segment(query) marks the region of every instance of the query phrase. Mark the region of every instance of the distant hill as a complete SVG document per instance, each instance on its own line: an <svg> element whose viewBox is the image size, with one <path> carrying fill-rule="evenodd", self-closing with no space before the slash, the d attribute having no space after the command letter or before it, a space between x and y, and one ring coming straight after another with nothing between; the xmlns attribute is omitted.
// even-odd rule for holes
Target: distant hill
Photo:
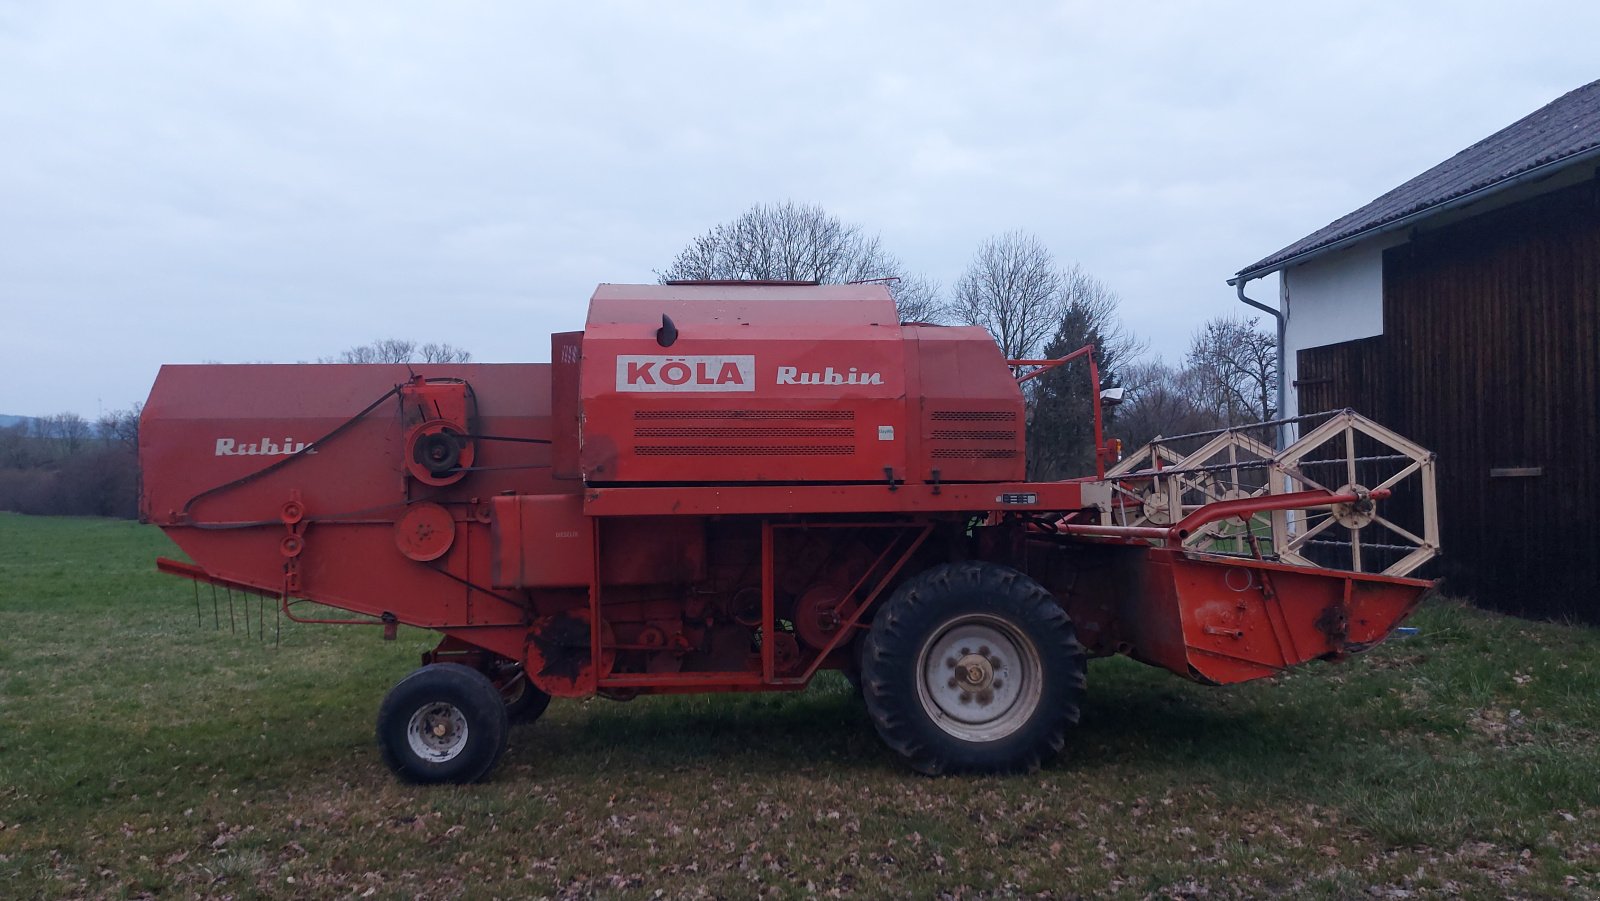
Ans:
<svg viewBox="0 0 1600 901"><path fill-rule="evenodd" d="M32 423L33 417L20 416L5 414L0 414L0 428L12 426L18 424Z"/></svg>

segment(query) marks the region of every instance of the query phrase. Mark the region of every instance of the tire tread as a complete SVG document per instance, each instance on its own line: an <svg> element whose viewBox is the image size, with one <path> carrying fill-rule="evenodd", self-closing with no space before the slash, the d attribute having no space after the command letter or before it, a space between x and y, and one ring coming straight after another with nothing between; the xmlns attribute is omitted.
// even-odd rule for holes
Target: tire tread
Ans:
<svg viewBox="0 0 1600 901"><path fill-rule="evenodd" d="M481 780L492 770L506 748L509 729L507 711L500 691L487 676L473 668L453 663L435 663L418 668L394 685L381 704L377 720L377 742L384 761L397 776L406 781L418 784L445 783L465 784ZM429 765L419 761L411 751L405 734L411 715L419 705L434 700L446 700L457 705L469 720L469 747L454 759L443 764Z"/></svg>
<svg viewBox="0 0 1600 901"><path fill-rule="evenodd" d="M880 609L867 636L863 657L862 683L869 712L882 739L914 769L925 774L1032 771L1062 750L1068 729L1079 721L1086 684L1086 652L1078 641L1070 618L1048 591L1028 576L1011 568L978 560L937 565L904 583ZM1020 731L1019 739L995 742L1002 748L984 748L946 734L928 717L916 695L916 660L929 631L960 612L961 598L993 598L988 608L965 606L973 612L1005 613L1035 641L1044 668L1045 694L1035 715Z"/></svg>

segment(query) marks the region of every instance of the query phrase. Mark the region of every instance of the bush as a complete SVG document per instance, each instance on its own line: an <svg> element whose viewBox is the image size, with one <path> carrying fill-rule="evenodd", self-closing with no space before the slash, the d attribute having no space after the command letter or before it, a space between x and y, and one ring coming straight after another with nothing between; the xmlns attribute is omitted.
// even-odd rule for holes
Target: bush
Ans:
<svg viewBox="0 0 1600 901"><path fill-rule="evenodd" d="M83 515L128 518L136 518L138 510L138 473L136 456L130 449L114 446L101 449L86 450L34 467L0 469L0 509L34 515Z"/></svg>

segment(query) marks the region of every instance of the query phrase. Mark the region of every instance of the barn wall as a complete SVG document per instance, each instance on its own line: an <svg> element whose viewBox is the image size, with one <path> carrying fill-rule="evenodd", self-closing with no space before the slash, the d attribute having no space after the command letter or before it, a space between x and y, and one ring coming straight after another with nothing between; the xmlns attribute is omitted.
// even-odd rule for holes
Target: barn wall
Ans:
<svg viewBox="0 0 1600 901"><path fill-rule="evenodd" d="M1600 621L1600 376L1600 192L1592 181L1416 237L1384 254L1383 335L1299 352L1299 399L1305 411L1353 406L1438 452L1442 539L1447 557L1440 566L1454 590L1470 594L1484 605L1520 614Z"/></svg>

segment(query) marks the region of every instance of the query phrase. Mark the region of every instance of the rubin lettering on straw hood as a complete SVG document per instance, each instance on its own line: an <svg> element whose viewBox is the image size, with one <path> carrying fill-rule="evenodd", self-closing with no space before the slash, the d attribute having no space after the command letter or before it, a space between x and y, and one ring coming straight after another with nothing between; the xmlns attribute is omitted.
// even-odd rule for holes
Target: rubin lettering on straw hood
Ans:
<svg viewBox="0 0 1600 901"><path fill-rule="evenodd" d="M311 454L317 453L315 449L307 449L310 442L298 442L290 437L285 437L281 444L269 438L263 437L259 441L243 443L233 438L217 438L215 446L215 456L238 456L247 455L280 456L295 454L304 451Z"/></svg>
<svg viewBox="0 0 1600 901"><path fill-rule="evenodd" d="M854 367L849 368L847 372L841 373L828 366L822 371L800 371L797 367L787 366L779 366L777 373L777 385L808 384L845 385L883 385L881 372L863 372Z"/></svg>

